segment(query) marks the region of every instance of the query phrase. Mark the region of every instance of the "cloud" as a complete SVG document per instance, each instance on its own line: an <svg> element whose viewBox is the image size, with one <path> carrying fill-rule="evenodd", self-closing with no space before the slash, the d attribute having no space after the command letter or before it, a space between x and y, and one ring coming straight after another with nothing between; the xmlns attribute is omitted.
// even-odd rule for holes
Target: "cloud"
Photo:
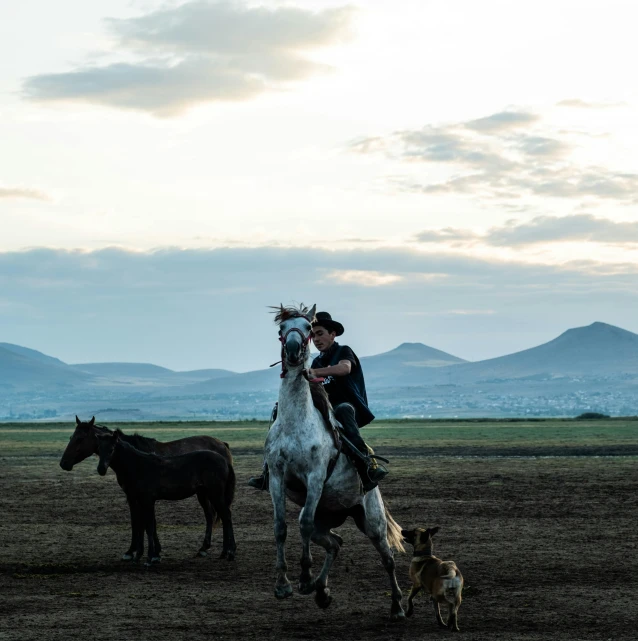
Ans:
<svg viewBox="0 0 638 641"><path fill-rule="evenodd" d="M616 108L626 106L626 103L620 102L590 102L579 99L566 99L557 103L557 106L562 107L567 107L587 109L599 109Z"/></svg>
<svg viewBox="0 0 638 641"><path fill-rule="evenodd" d="M543 131L539 117L529 112L499 112L479 120L436 126L429 125L417 130L402 130L385 137L371 137L357 140L349 144L350 150L364 154L382 153L387 157L413 165L417 163L435 163L452 173L449 177L437 181L423 180L413 176L391 177L388 181L402 191L429 194L469 194L485 199L504 201L518 200L523 196L580 200L587 198L616 201L623 204L638 204L638 174L594 165L579 165L570 158L574 148L568 135L554 134ZM528 125L532 127L528 132L520 130Z"/></svg>
<svg viewBox="0 0 638 641"><path fill-rule="evenodd" d="M406 340L417 340L465 357L496 355L494 349L509 351L535 344L528 331L544 332L538 343L553 337L567 327L600 320L624 326L638 304L638 266L629 264L606 266L590 261L557 266L531 265L409 249L339 250L264 247L205 250L162 249L148 253L111 249L89 252L40 249L0 254L0 288L3 312L0 316L0 334L3 340L39 349L70 362L105 361L146 361L177 368L226 367L237 370L264 367L276 360L279 347L268 305L298 301L319 305L345 324L347 341L361 356L389 349ZM345 273L399 276L400 280L381 286L369 286L362 277L337 281Z"/></svg>
<svg viewBox="0 0 638 641"><path fill-rule="evenodd" d="M482 237L471 230L468 230L448 227L446 228L425 230L416 235L416 240L423 243L434 242L450 242L455 243L461 241L471 241Z"/></svg>
<svg viewBox="0 0 638 641"><path fill-rule="evenodd" d="M0 199L29 199L33 200L46 201L50 200L49 196L40 190L29 188L4 188L0 187Z"/></svg>
<svg viewBox="0 0 638 641"><path fill-rule="evenodd" d="M495 355L493 349L511 350L535 344L527 333L519 344L505 343L508 334L521 335L511 328L532 327L545 333L541 342L570 326L600 319L621 325L638 303L637 265L615 265L612 270L592 262L573 263L561 267L498 262L461 255L405 250L332 250L266 247L253 249L182 250L169 248L152 252L132 252L114 248L88 252L41 249L0 254L0 288L4 304L0 332L5 340L39 349L70 362L105 361L147 361L178 368L225 367L238 370L264 367L278 359L278 341L267 306L282 302L303 301L329 311L347 327L346 341L362 355L388 350L405 340L420 340L441 349L468 357ZM337 275L347 273L394 275L401 279L384 286L370 286L360 278L337 282Z"/></svg>
<svg viewBox="0 0 638 641"><path fill-rule="evenodd" d="M160 10L136 18L107 20L107 26L117 41L119 50L134 60L77 69L69 72L37 75L26 79L23 85L24 98L34 101L75 101L149 112L164 117L177 115L194 105L208 102L249 100L267 91L280 90L288 85L331 70L328 66L314 62L307 57L308 53L318 48L330 46L348 39L355 9L347 6L314 12L294 7L248 7L228 2L190 2L175 8Z"/></svg>
<svg viewBox="0 0 638 641"><path fill-rule="evenodd" d="M371 270L335 270L328 273L327 278L341 284L355 284L367 287L373 287L386 286L401 281L402 277L396 274L387 273Z"/></svg>
<svg viewBox="0 0 638 641"><path fill-rule="evenodd" d="M450 228L425 230L416 235L415 239L422 243L445 242L455 244L466 243L513 247L558 242L592 242L621 245L638 243L638 222L618 222L589 214L577 214L568 216L538 216L528 222L510 221L502 226L493 227L482 235L470 230Z"/></svg>
<svg viewBox="0 0 638 641"><path fill-rule="evenodd" d="M487 235L487 241L494 245L527 245L540 243L572 241L609 243L615 244L638 243L638 222L617 222L587 214L581 214L562 217L544 216L534 218L528 223L519 224L511 223L503 227L491 229Z"/></svg>
<svg viewBox="0 0 638 641"><path fill-rule="evenodd" d="M530 125L538 121L540 116L529 112L509 111L504 111L485 117L467 122L464 127L483 133L497 133Z"/></svg>

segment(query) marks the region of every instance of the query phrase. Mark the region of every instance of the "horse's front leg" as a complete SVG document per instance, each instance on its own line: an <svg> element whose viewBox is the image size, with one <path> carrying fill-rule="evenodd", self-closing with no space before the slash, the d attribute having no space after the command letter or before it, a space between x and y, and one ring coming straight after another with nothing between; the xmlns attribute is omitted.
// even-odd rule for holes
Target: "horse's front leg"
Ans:
<svg viewBox="0 0 638 641"><path fill-rule="evenodd" d="M339 538L330 532L329 527L323 527L320 523L316 523L315 531L313 532L312 539L315 543L323 547L327 551L322 570L316 580L316 601L320 608L327 608L330 604L332 600L327 587L328 581L328 576L333 563L337 556L340 549L340 536Z"/></svg>
<svg viewBox="0 0 638 641"><path fill-rule="evenodd" d="M286 513L286 502L285 489L283 481L283 475L277 472L273 465L270 474L270 492L274 510L274 530L277 549L277 562L276 564L277 576L275 588L275 596L279 599L284 599L289 597L293 594L292 586L286 574L287 570L287 564L285 554L285 544L287 536Z"/></svg>
<svg viewBox="0 0 638 641"><path fill-rule="evenodd" d="M314 580L311 570L313 560L310 550L310 542L315 529L315 514L323 489L325 474L313 474L307 478L307 492L306 501L299 518L302 543L301 573L299 583L299 591L303 594L309 594L316 590L316 599L319 607L327 607L331 600L329 591L325 584L318 586Z"/></svg>
<svg viewBox="0 0 638 641"><path fill-rule="evenodd" d="M135 508L133 500L129 497L127 497L127 502L129 507L131 522L131 542L129 548L122 556L122 561L127 561L134 560L137 547L137 535L139 527L140 527L137 515L137 511Z"/></svg>
<svg viewBox="0 0 638 641"><path fill-rule="evenodd" d="M131 514L133 537L132 545L134 548L134 561L139 562L144 553L144 525L142 509L140 502L132 496L128 497Z"/></svg>
<svg viewBox="0 0 638 641"><path fill-rule="evenodd" d="M160 561L160 558L157 553L155 547L156 527L155 510L154 501L145 501L141 507L141 511L144 527L146 531L148 544L148 556L146 564L144 565L149 566Z"/></svg>

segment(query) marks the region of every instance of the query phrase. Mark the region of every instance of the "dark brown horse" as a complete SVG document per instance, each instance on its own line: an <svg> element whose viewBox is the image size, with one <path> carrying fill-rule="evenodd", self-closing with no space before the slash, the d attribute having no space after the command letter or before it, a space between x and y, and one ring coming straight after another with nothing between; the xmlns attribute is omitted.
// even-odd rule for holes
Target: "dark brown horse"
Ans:
<svg viewBox="0 0 638 641"><path fill-rule="evenodd" d="M148 544L148 565L160 559L155 547L156 534L155 505L156 500L180 500L196 495L206 515L206 530L201 552L210 549L213 524L213 509L223 524L223 544L220 558L234 559L236 549L230 508L234 497L235 485L234 469L222 455L209 451L199 451L167 457L141 452L122 440L120 430L98 436L99 474L104 476L110 466L115 473L119 484L125 492L132 511L147 534ZM143 555L143 531L139 529L136 544L136 561Z"/></svg>
<svg viewBox="0 0 638 641"><path fill-rule="evenodd" d="M192 436L168 442L162 442L138 434L128 435L121 433L120 438L142 452L153 453L164 456L178 455L199 450L208 450L216 452L224 457L232 467L233 461L229 445L216 438L204 435ZM70 472L74 466L93 454L98 454L98 435L113 433L108 427L95 424L95 416L89 422L83 422L76 415L76 427L62 456L60 462L61 468ZM131 508L131 520L132 532L131 543L128 550L122 556L122 560L132 560L136 550L139 526ZM158 556L161 548L158 538L155 542L156 552ZM200 551L200 555L205 556L206 552Z"/></svg>

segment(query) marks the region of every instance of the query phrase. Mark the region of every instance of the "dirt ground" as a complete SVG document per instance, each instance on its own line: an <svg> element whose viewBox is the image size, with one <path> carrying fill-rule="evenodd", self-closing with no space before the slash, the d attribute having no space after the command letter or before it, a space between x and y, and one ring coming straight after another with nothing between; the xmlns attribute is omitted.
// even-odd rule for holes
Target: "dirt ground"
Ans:
<svg viewBox="0 0 638 641"><path fill-rule="evenodd" d="M421 595L415 601L415 615L404 624L389 623L389 582L373 547L350 523L338 530L346 542L331 574L332 606L319 611L312 598L297 594L282 603L273 598L275 554L269 496L244 486L249 475L259 469L258 456L237 456L238 487L234 511L237 559L231 562L216 559L221 547L221 530L214 531L212 555L205 559L195 557L205 527L197 500L158 504L159 535L163 546L163 563L151 569L118 561L129 542L128 508L111 471L105 479L97 475L93 458L64 473L55 458L0 458L0 640L17 639L139 639L144 641L190 639L332 639L444 638L451 634L437 627L431 607ZM411 448L406 457L395 451L390 476L383 482L383 493L394 517L403 527L441 525L435 552L442 558L455 560L466 579L459 620L463 638L475 640L635 640L638 616L637 529L638 517L638 459L627 457L485 458L430 458ZM295 509L291 508L287 549L291 581L298 577L300 551ZM407 598L409 555L397 554L398 580ZM314 547L316 567L323 560L322 551Z"/></svg>

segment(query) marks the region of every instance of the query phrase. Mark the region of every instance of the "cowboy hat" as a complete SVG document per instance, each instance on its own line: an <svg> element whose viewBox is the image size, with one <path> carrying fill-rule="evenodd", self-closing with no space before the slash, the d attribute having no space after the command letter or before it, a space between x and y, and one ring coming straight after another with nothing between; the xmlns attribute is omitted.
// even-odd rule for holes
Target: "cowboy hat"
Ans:
<svg viewBox="0 0 638 641"><path fill-rule="evenodd" d="M335 332L337 336L341 336L344 332L344 328L342 324L332 319L331 315L327 312L317 312L315 316L315 320L312 324L313 327L319 326L323 327L330 332Z"/></svg>

